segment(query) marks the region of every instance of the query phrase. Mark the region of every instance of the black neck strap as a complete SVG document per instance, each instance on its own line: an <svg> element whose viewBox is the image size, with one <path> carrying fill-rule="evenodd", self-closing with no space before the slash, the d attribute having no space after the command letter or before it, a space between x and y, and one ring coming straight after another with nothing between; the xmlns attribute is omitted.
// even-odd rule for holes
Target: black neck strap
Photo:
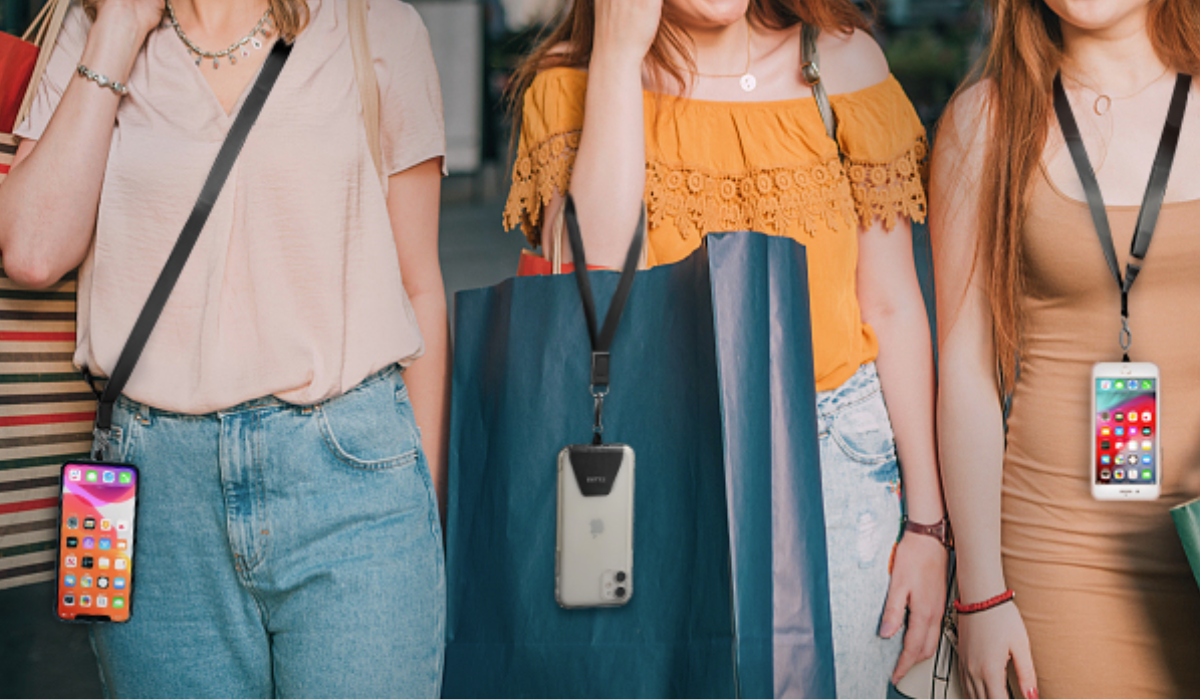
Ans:
<svg viewBox="0 0 1200 700"><path fill-rule="evenodd" d="M1183 74L1178 76L1172 100L1131 244L1130 256L1124 276L1120 272L1103 195L1086 151L1080 131L1063 85L1061 73L1054 80L1054 104L1058 120L1075 166L1085 191L1092 217L1107 264L1121 292L1121 311L1123 326L1121 339L1125 362L1129 360L1128 295L1143 265L1163 204L1179 141L1193 77Z"/></svg>
<svg viewBox="0 0 1200 700"><path fill-rule="evenodd" d="M601 443L603 398L607 395L610 378L610 353L619 323L631 291L645 236L645 209L642 210L636 232L628 250L620 278L607 312L603 326L598 330L596 308L589 277L582 237L572 196L568 192L565 202L564 217L575 266L574 272L580 293L592 347L591 389L596 402L595 430L595 444Z"/></svg>
<svg viewBox="0 0 1200 700"><path fill-rule="evenodd" d="M292 46L277 40L243 104L220 149L198 199L177 240L123 348L116 365L99 397L96 424L97 430L108 431L111 427L114 404L126 385L175 286L247 137L290 54Z"/></svg>

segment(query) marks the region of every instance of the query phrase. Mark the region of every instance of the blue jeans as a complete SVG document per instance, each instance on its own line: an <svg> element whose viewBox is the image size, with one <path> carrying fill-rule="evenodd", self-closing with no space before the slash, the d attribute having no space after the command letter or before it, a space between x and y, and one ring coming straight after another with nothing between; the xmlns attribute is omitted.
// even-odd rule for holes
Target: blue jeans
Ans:
<svg viewBox="0 0 1200 700"><path fill-rule="evenodd" d="M265 397L212 415L176 415L121 398L116 408L112 435L104 458L138 465L141 476L136 532L132 618L127 624L93 624L93 642L108 695L120 697L436 697L440 695L446 601L443 550L435 495L400 369L392 366L339 397L308 408Z"/></svg>
<svg viewBox="0 0 1200 700"><path fill-rule="evenodd" d="M890 559L900 532L902 513L899 470L892 429L874 364L869 362L839 388L819 393L817 402L823 498L825 512L837 696L863 699L889 697L891 676L903 646L903 628L889 640L877 636L890 582Z"/></svg>

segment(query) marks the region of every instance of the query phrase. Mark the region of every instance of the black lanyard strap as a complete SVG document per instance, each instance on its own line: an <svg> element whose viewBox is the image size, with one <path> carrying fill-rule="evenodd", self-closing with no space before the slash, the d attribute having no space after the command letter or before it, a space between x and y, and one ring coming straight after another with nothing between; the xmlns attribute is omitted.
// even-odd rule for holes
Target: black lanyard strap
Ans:
<svg viewBox="0 0 1200 700"><path fill-rule="evenodd" d="M575 266L575 275L580 293L592 348L591 389L595 402L595 444L601 443L603 402L610 382L610 353L620 320L630 294L645 238L645 208L641 212L636 232L628 250L619 281L610 304L602 327L598 331L596 307L588 272L582 237L572 196L568 193L565 200L564 217Z"/></svg>
<svg viewBox="0 0 1200 700"><path fill-rule="evenodd" d="M245 142L290 54L292 46L281 40L275 43L222 145L196 203L179 236L123 348L116 365L99 397L96 424L97 431L108 431L111 426L114 405L127 383L176 284L234 164Z"/></svg>
<svg viewBox="0 0 1200 700"><path fill-rule="evenodd" d="M1128 295L1143 265L1163 204L1180 137L1192 81L1191 75L1182 74L1178 76L1172 100L1131 244L1130 258L1123 278L1118 265L1107 211L1101 190L1090 161L1059 73L1054 80L1054 104L1058 120L1075 166L1085 191L1092 217L1107 264L1121 292L1122 344L1128 362Z"/></svg>

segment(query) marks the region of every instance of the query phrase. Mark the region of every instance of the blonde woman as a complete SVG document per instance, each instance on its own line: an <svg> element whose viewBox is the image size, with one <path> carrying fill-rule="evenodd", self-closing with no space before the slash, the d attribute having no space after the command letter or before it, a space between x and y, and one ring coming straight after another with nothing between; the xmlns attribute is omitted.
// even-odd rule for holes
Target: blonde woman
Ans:
<svg viewBox="0 0 1200 700"><path fill-rule="evenodd" d="M1200 598L1167 509L1200 493L1200 367L1195 360L1200 338L1197 220L1200 216L1200 108L1188 75L1200 73L1200 6L1193 0L993 0L994 35L982 79L958 95L940 131L934 160L932 217L939 303L940 367L939 436L948 507L955 527L961 602L1007 601L959 618L960 648L967 689L975 697L1007 697L1006 680L1025 697L1196 697L1200 692ZM1121 360L1121 295L1105 261L1085 192L1056 115L1053 84L1058 73L1105 202L1119 268L1123 270L1176 85L1192 104L1186 114L1160 217L1142 270L1129 296L1132 361L1156 363L1160 369L1162 420L1146 441L1161 440L1161 498L1153 502L1096 501L1091 497L1092 364ZM1006 439L1000 397L1012 391Z"/></svg>
<svg viewBox="0 0 1200 700"><path fill-rule="evenodd" d="M441 537L435 487L444 471L448 333L437 247L438 200L444 143L438 82L427 35L414 9L396 0L370 2L369 37L379 86L383 182L366 139L346 18L350 0L87 0L71 8L8 177L0 191L0 245L6 273L20 285L47 286L80 264L77 364L98 375L110 373L245 95L275 41L294 42L290 57L251 133L116 410L103 458L136 464L141 474L131 621L125 624L95 624L91 633L109 695L158 697L391 696L436 697L439 693L445 601ZM127 97L78 70L128 85Z"/></svg>
<svg viewBox="0 0 1200 700"><path fill-rule="evenodd" d="M921 169L926 152L923 128L855 6L846 0L577 0L544 43L537 47L519 71L515 93L522 108L520 144L506 216L508 226L520 224L533 245L554 246L545 236L570 190L577 207L590 262L619 268L644 201L649 213L649 263L676 263L696 250L707 233L749 229L793 238L807 246L812 313L837 691L843 697L883 697L913 663L933 653L945 587L945 527L933 436L933 375L928 323L913 264L910 221L925 216ZM801 27L806 23L820 28L821 71L839 125L837 142L828 136L809 84L802 75ZM902 529L901 466L910 528L896 544Z"/></svg>

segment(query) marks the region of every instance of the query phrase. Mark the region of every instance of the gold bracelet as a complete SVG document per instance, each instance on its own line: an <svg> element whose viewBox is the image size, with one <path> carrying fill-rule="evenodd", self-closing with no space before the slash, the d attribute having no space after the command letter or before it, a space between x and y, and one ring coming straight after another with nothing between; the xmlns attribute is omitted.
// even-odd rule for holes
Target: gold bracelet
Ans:
<svg viewBox="0 0 1200 700"><path fill-rule="evenodd" d="M109 89L119 96L126 96L128 93L128 88L125 84L112 80L105 76L94 72L81 63L77 65L76 71L79 75L87 80L94 82L100 87Z"/></svg>

